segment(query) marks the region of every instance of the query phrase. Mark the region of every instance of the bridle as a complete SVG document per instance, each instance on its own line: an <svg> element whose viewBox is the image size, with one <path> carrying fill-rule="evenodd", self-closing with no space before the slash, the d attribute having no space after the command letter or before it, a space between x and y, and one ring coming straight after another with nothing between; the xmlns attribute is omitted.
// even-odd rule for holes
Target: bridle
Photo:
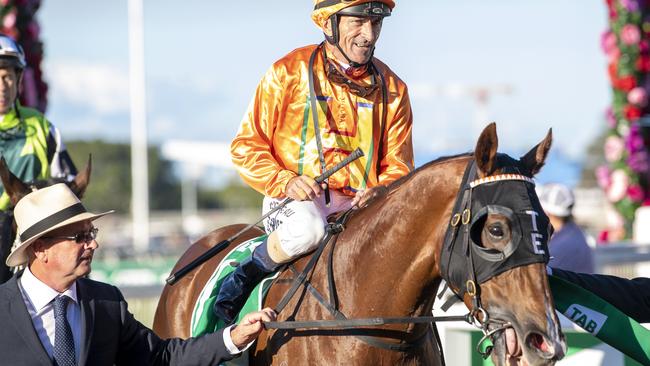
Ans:
<svg viewBox="0 0 650 366"><path fill-rule="evenodd" d="M520 173L516 167L507 166L501 173L483 178L478 178L476 164L472 159L466 167L442 248L441 259L441 275L457 297L461 299L467 294L471 300L470 316L473 324L484 333L477 345L477 352L487 359L494 346L488 346L483 350L482 344L489 339L494 343L494 338L513 325L509 321L492 317L482 305L480 285L495 276L513 268L533 263L548 263L548 250L546 245L549 235L550 226L545 216L538 218L539 213L543 213L538 201L534 199L534 181L529 177ZM506 215L511 221L510 240L502 250L488 249L481 246L476 231L482 229L482 222L491 212ZM547 230L543 233L539 231L537 220L541 222ZM528 203L519 199L525 193L530 199ZM529 244L531 238L540 238L539 242ZM528 219L532 221L530 227L522 224ZM445 303L443 309L449 306ZM516 197L509 201L512 196Z"/></svg>

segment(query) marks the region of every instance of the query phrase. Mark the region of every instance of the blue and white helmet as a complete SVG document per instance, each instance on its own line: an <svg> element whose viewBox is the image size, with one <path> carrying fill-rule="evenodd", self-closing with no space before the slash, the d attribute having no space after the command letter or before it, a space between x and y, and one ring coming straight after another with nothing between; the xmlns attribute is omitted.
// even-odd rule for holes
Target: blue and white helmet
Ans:
<svg viewBox="0 0 650 366"><path fill-rule="evenodd" d="M25 55L23 49L16 41L9 37L3 34L0 34L0 67L13 67L21 70L26 67Z"/></svg>
<svg viewBox="0 0 650 366"><path fill-rule="evenodd" d="M573 207L575 203L575 198L571 189L565 185L558 183L549 183L545 185L540 186L536 189L541 204L544 211L548 214L560 217L567 217L571 215Z"/></svg>

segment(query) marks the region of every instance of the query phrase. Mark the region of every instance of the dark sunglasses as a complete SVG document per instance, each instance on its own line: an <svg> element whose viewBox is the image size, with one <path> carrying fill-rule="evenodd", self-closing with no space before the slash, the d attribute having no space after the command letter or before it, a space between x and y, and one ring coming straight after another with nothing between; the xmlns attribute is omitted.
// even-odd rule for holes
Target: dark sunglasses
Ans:
<svg viewBox="0 0 650 366"><path fill-rule="evenodd" d="M89 243L96 239L98 232L99 228L93 228L86 232L81 232L76 234L72 236L57 236L43 237L43 239L58 239L73 240L77 243L81 244L82 243Z"/></svg>

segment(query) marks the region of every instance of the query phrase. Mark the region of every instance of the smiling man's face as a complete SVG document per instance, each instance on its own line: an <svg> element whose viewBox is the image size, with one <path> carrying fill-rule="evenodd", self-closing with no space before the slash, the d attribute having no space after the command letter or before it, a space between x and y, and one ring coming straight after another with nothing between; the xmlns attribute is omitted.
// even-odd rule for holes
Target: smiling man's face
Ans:
<svg viewBox="0 0 650 366"><path fill-rule="evenodd" d="M339 42L340 46L350 60L360 64L364 64L368 62L372 55L374 47L379 37L381 30L383 17L367 17L341 16L339 22ZM348 62L337 49L334 52L336 58L341 62ZM327 22L326 26L331 28L331 21ZM327 32L331 35L331 29Z"/></svg>

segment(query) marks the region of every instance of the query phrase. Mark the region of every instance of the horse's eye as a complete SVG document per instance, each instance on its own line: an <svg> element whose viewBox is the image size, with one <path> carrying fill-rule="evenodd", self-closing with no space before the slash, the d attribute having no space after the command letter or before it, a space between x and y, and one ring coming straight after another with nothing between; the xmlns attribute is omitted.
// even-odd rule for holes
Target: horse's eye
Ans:
<svg viewBox="0 0 650 366"><path fill-rule="evenodd" d="M496 239L502 239L504 236L504 231L501 225L499 224L493 224L488 227L488 231L490 235L491 236Z"/></svg>

